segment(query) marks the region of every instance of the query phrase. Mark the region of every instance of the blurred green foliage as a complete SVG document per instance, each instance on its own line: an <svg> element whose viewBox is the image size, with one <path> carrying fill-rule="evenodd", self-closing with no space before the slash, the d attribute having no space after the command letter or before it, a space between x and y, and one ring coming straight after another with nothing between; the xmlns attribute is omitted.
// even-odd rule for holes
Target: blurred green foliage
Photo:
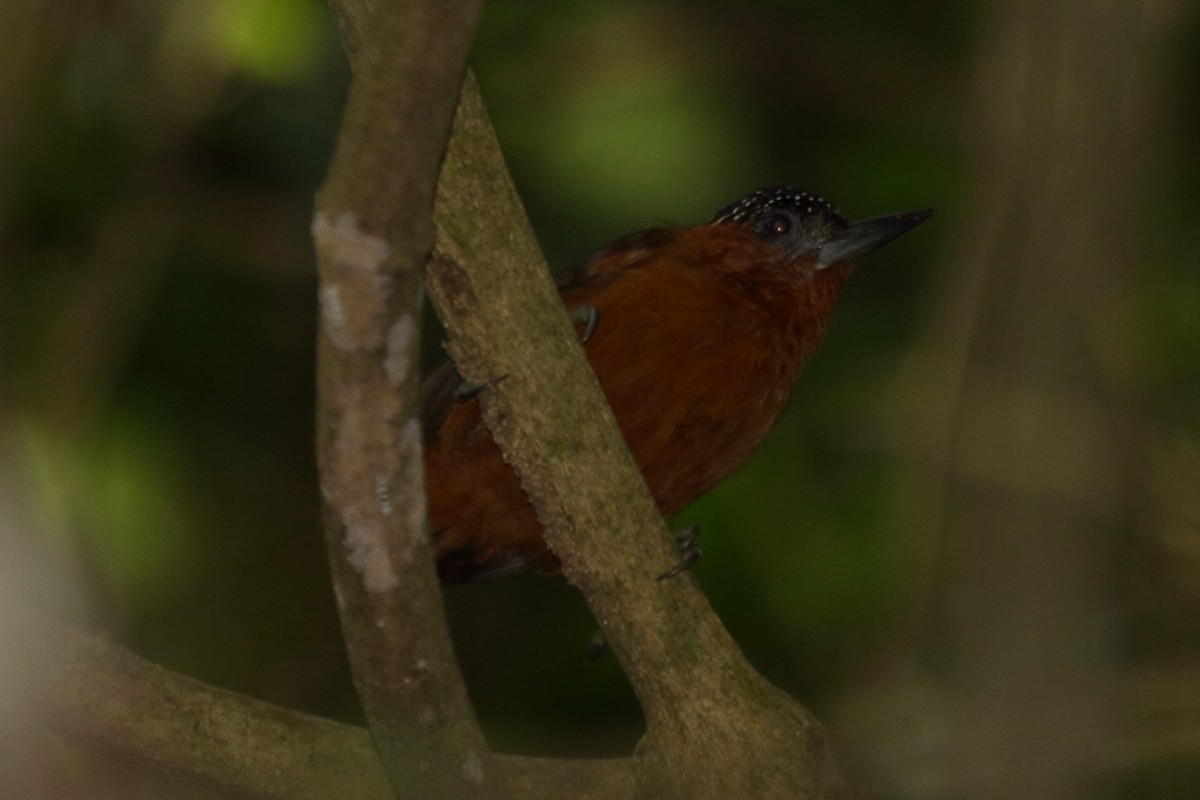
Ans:
<svg viewBox="0 0 1200 800"><path fill-rule="evenodd" d="M44 51L20 64L6 108L0 213L0 402L26 456L40 523L70 543L76 598L44 601L92 625L115 630L140 653L188 674L290 706L348 719L357 718L323 560L312 449L314 280L307 219L332 146L347 76L331 22L317 0L68 3L28 30ZM980 5L933 0L897 5L875 0L836 2L510 1L487 4L473 61L502 142L551 264L561 268L619 234L654 224L698 222L727 202L760 186L791 182L827 195L851 218L932 205L935 221L871 260L846 292L826 343L799 383L789 411L750 466L676 520L699 523L705 555L694 572L735 637L768 676L815 705L880 668L900 592L879 428L886 388L922 309L920 301L970 188L963 167L971 144L965 93ZM499 749L556 754L627 753L639 734L639 709L614 661L584 658L593 625L579 596L559 579L527 576L507 583L446 593L467 676L490 735ZM1182 42L1177 81L1167 88L1179 128L1149 206L1160 217L1147 251L1166 264L1136 302L1166 343L1149 371L1196 397L1200 358L1200 282L1193 255L1200 247L1200 114L1195 103L1200 56L1194 37ZM1196 434L1194 409L1165 400L1163 406ZM429 360L437 358L436 326L430 324Z"/></svg>

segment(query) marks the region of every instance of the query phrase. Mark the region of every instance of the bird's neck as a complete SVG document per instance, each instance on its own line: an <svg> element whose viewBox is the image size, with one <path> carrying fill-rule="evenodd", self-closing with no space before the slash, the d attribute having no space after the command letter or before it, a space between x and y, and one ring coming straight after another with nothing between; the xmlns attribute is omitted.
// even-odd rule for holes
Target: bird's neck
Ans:
<svg viewBox="0 0 1200 800"><path fill-rule="evenodd" d="M815 352L832 317L835 302L852 271L850 263L837 264L818 270L810 263L781 261L777 250L761 242L750 232L721 230L719 226L702 226L677 232L679 251L686 254L683 266L695 279L695 290L712 292L710 280L727 287L715 292L729 303L740 307L727 309L752 321L763 337L763 345L777 349L781 358L789 364L794 379L804 361Z"/></svg>

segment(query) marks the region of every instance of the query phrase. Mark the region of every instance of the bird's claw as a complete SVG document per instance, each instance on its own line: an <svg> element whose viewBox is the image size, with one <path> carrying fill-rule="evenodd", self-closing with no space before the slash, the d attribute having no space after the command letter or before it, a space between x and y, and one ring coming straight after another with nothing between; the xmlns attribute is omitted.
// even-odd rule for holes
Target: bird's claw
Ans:
<svg viewBox="0 0 1200 800"><path fill-rule="evenodd" d="M662 581L676 576L690 569L702 555L702 550L695 544L699 533L699 524L693 523L682 528L675 533L675 541L681 558L679 562L662 574L658 576L657 580Z"/></svg>
<svg viewBox="0 0 1200 800"><path fill-rule="evenodd" d="M594 333L598 324L598 310L593 306L581 306L571 310L569 314L569 318L574 325L585 325L584 329L580 337L580 343L586 343Z"/></svg>
<svg viewBox="0 0 1200 800"><path fill-rule="evenodd" d="M509 376L506 374L480 384L473 384L465 382L461 383L454 391L454 399L458 402L465 402L475 399L484 392L494 387L505 380Z"/></svg>
<svg viewBox="0 0 1200 800"><path fill-rule="evenodd" d="M699 533L699 524L692 523L675 532L674 537L681 559L672 568L658 576L657 580L662 581L676 576L690 569L700 557L703 551L695 544ZM612 650L602 630L597 629L589 641L587 652L588 658L595 659L606 655Z"/></svg>
<svg viewBox="0 0 1200 800"><path fill-rule="evenodd" d="M606 655L612 650L602 630L598 628L593 634L589 641L587 652L588 659L596 659Z"/></svg>

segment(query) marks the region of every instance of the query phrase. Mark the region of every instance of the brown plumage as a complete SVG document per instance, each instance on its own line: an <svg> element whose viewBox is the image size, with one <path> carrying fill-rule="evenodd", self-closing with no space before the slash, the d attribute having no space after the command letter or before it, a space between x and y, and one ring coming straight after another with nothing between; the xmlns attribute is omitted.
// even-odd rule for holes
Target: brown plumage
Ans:
<svg viewBox="0 0 1200 800"><path fill-rule="evenodd" d="M593 308L599 322L583 347L632 453L663 515L678 511L745 464L777 419L805 360L815 352L854 260L926 219L930 212L915 212L848 224L827 202L794 188L765 189L721 210L709 223L687 228L659 228L628 235L596 253L559 282L567 310ZM477 400L455 401L458 375L448 363L427 379L423 397L429 513L443 582L495 579L530 569L557 571L558 561L545 545L535 512L484 425Z"/></svg>

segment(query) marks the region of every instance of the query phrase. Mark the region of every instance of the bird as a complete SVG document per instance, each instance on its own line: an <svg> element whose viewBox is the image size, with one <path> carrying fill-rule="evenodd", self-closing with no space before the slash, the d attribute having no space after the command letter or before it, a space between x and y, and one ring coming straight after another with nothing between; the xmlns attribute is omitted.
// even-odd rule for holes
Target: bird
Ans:
<svg viewBox="0 0 1200 800"><path fill-rule="evenodd" d="M684 508L745 464L781 415L805 362L814 354L831 320L835 301L859 259L930 218L932 209L887 215L851 222L821 196L789 185L761 189L720 209L709 221L694 226L656 227L628 234L597 250L556 280L561 298L577 327L585 354L660 512L666 517ZM544 541L537 514L482 420L478 394L488 388L466 384L449 360L423 381L421 403L428 513L439 578L443 584L487 582L530 571L557 573L561 563ZM684 557L672 574L688 566L699 552L687 533L679 538Z"/></svg>

